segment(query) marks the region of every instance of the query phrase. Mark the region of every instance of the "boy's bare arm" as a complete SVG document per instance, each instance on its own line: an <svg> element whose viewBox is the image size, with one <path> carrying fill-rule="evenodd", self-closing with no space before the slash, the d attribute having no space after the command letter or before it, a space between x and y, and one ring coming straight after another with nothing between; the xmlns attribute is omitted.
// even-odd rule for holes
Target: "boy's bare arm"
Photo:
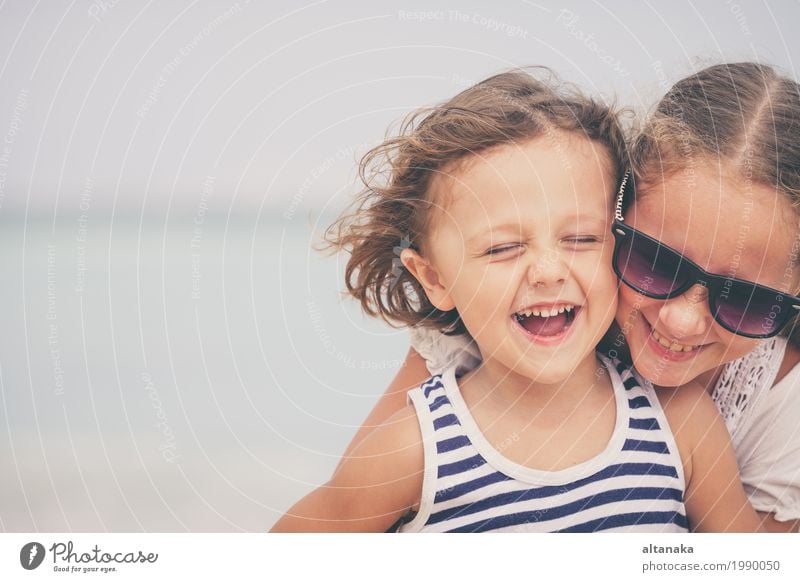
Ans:
<svg viewBox="0 0 800 582"><path fill-rule="evenodd" d="M419 503L424 467L423 450L419 425L413 407L407 406L393 415L382 425L374 429L350 455L344 457L331 480L296 503L272 528L272 532L382 532Z"/></svg>
<svg viewBox="0 0 800 582"><path fill-rule="evenodd" d="M749 532L762 531L761 519L750 504L741 482L734 450L729 434L715 405L702 386L696 384L683 386L679 390L659 389L659 396L683 458L686 481L685 504L690 525L694 532Z"/></svg>

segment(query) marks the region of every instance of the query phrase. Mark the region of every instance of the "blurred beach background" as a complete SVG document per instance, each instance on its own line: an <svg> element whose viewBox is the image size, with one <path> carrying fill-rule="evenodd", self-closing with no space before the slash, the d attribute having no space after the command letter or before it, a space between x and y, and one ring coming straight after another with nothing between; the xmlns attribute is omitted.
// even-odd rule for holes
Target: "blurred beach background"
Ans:
<svg viewBox="0 0 800 582"><path fill-rule="evenodd" d="M356 191L356 160L408 111L445 99L487 75L516 66L545 64L591 93L646 111L672 82L703 66L720 61L762 60L797 78L799 4L750 0L707 2L442 2L200 2L140 3L118 0L46 3L11 0L0 5L0 479L0 531L265 531L297 499L327 479L350 438L397 370L408 348L407 333L363 316L354 301L341 298L343 257L321 255L310 247Z"/></svg>

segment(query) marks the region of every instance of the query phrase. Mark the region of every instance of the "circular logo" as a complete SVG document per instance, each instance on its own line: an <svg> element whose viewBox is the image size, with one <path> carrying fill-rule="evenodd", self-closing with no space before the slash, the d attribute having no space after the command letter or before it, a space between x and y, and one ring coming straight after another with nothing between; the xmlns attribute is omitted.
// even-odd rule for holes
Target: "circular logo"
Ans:
<svg viewBox="0 0 800 582"><path fill-rule="evenodd" d="M45 556L45 549L43 545L37 542L30 542L23 546L20 552L20 562L23 568L27 570L32 570L40 566Z"/></svg>

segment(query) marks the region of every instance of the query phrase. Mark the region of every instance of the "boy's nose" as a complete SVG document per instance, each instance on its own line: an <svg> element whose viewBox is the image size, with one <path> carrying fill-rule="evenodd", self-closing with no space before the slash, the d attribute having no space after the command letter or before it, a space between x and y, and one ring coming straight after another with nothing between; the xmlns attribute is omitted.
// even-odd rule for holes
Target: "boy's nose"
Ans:
<svg viewBox="0 0 800 582"><path fill-rule="evenodd" d="M706 288L701 285L697 284L680 296L664 301L659 311L658 319L662 324L659 331L667 333L676 340L706 335L711 325L712 317L709 309Z"/></svg>
<svg viewBox="0 0 800 582"><path fill-rule="evenodd" d="M567 268L559 254L555 251L543 253L533 261L528 270L528 279L531 286L536 287L564 283L567 276Z"/></svg>

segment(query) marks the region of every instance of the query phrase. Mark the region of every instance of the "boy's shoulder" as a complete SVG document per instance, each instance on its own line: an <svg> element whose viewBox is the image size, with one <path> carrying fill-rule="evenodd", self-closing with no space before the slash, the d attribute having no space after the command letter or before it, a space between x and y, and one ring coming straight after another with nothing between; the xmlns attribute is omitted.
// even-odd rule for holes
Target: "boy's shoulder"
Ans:
<svg viewBox="0 0 800 582"><path fill-rule="evenodd" d="M422 397L426 399L433 395L436 390L440 388L444 388L447 381L448 376L452 377L454 382L456 382L456 389L458 386L455 374L455 367L451 367L439 373L431 375L416 387L409 390L409 394L414 393L421 394ZM411 401L411 396L409 399L409 404Z"/></svg>
<svg viewBox="0 0 800 582"><path fill-rule="evenodd" d="M375 427L359 445L344 458L329 484L338 489L351 491L353 495L350 503L357 505L369 499L392 499L388 504L393 511L418 505L422 484L424 468L424 458L421 432L413 405L408 404Z"/></svg>
<svg viewBox="0 0 800 582"><path fill-rule="evenodd" d="M416 409L410 401L381 424L383 431L395 437L400 437L405 441L410 440L419 442L420 432Z"/></svg>
<svg viewBox="0 0 800 582"><path fill-rule="evenodd" d="M662 408L682 458L687 482L691 481L693 470L693 459L697 450L708 444L706 440L710 434L727 434L717 408L704 386L694 381L677 388L669 388L659 387L655 388L656 395Z"/></svg>
<svg viewBox="0 0 800 582"><path fill-rule="evenodd" d="M703 426L696 424L698 420L704 419L712 421L719 416L716 406L703 385L695 380L678 388L672 387L656 387L655 391L664 412L672 427L673 431L695 429L703 432Z"/></svg>
<svg viewBox="0 0 800 582"><path fill-rule="evenodd" d="M674 432L679 427L672 422L677 421L679 425L687 424L683 420L690 418L696 420L702 417L712 420L718 416L718 411L713 401L703 385L694 380L678 388L674 387L660 387L655 385L640 374L633 366L618 359L599 354L601 358L609 368L613 368L623 381L632 378L640 388L654 395L657 399Z"/></svg>

